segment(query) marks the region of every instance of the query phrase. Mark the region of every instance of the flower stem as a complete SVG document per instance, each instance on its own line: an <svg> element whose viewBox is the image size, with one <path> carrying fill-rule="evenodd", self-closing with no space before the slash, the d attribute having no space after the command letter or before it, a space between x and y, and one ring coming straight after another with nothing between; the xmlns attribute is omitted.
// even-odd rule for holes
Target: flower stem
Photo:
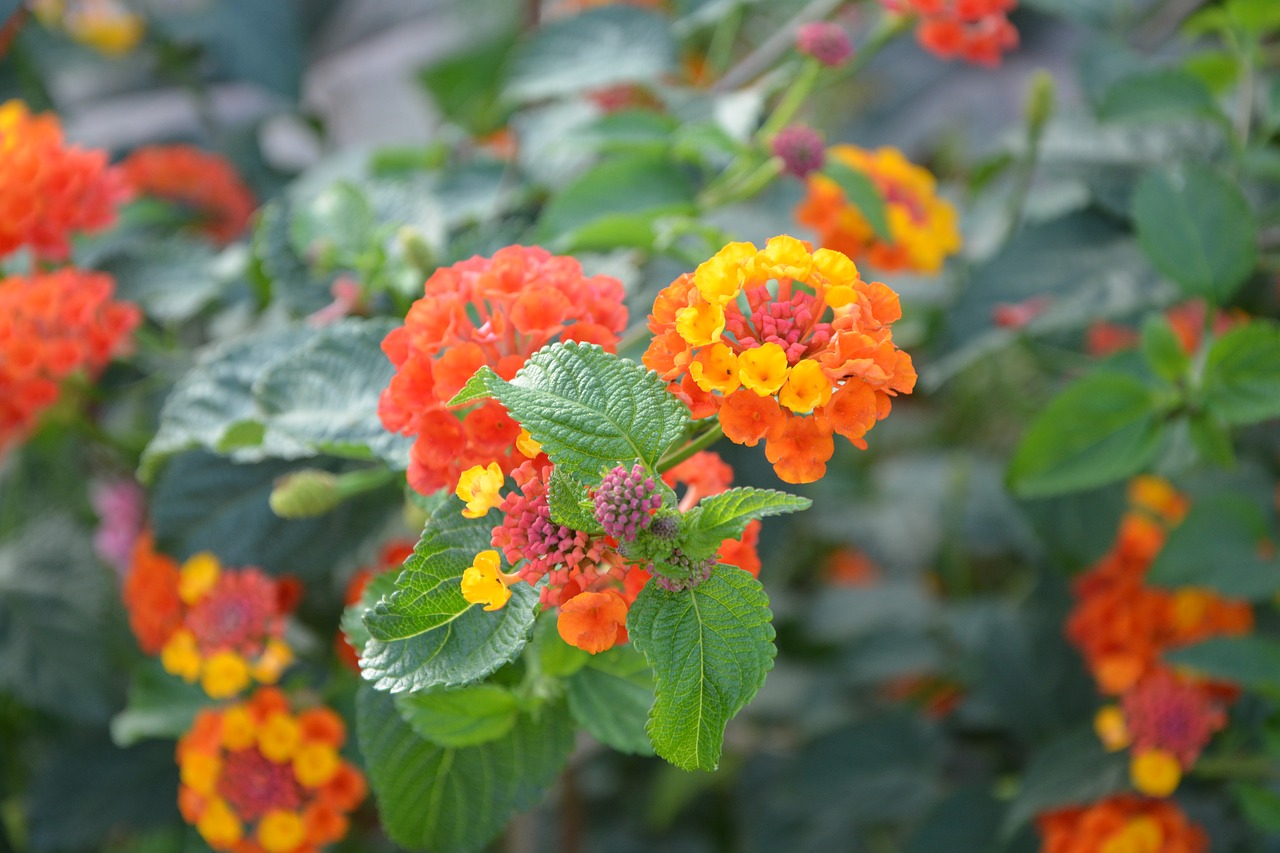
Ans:
<svg viewBox="0 0 1280 853"><path fill-rule="evenodd" d="M724 435L720 424L717 419L714 425L694 437L682 447L662 458L657 465L659 475L691 457L698 452L711 446Z"/></svg>

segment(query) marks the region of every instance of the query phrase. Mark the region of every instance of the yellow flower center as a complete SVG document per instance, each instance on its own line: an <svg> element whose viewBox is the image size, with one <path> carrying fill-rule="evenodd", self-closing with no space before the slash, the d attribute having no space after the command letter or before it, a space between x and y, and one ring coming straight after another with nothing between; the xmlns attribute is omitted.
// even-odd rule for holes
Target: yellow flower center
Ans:
<svg viewBox="0 0 1280 853"><path fill-rule="evenodd" d="M739 357L740 378L742 385L760 396L771 396L777 393L787 379L788 367L785 351L776 343L770 342L743 352Z"/></svg>
<svg viewBox="0 0 1280 853"><path fill-rule="evenodd" d="M474 466L461 473L455 492L459 498L466 502L466 506L462 511L462 516L473 519L482 517L501 503L502 499L499 493L505 478L496 460L487 466Z"/></svg>
<svg viewBox="0 0 1280 853"><path fill-rule="evenodd" d="M800 414L809 412L829 402L833 393L831 382L817 362L809 360L802 360L792 367L778 396L779 402L793 412Z"/></svg>

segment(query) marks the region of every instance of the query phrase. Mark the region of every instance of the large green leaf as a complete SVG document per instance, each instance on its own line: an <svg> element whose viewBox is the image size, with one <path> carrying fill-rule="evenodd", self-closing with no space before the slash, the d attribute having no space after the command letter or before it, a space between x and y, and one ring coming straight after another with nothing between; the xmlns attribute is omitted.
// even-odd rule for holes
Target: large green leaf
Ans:
<svg viewBox="0 0 1280 853"><path fill-rule="evenodd" d="M573 746L573 729L562 706L543 707L537 716L521 715L507 736L474 747L448 748L421 739L398 712L393 697L364 685L357 696L357 734L384 827L395 843L413 850L471 851L480 849L499 834L508 820L516 813L537 803L563 766Z"/></svg>
<svg viewBox="0 0 1280 853"><path fill-rule="evenodd" d="M542 447L555 465L585 483L597 482L604 471L620 463L637 460L653 471L663 453L683 436L689 423L689 410L669 392L659 376L636 363L605 352L600 346L570 342L547 345L530 358L510 383L502 379L489 368L481 368L454 399L455 404L493 395Z"/></svg>
<svg viewBox="0 0 1280 853"><path fill-rule="evenodd" d="M1097 110L1099 118L1105 120L1171 120L1192 117L1221 118L1221 113L1213 95L1205 84L1190 72L1179 69L1166 69L1127 76L1110 86L1103 96Z"/></svg>
<svg viewBox="0 0 1280 853"><path fill-rule="evenodd" d="M1179 285L1188 296L1203 296L1218 304L1226 302L1250 276L1256 263L1257 225L1247 201L1239 188L1208 167L1192 166L1179 173L1151 172L1139 184L1134 200L1134 211L1139 239L1146 254L1156 268Z"/></svg>
<svg viewBox="0 0 1280 853"><path fill-rule="evenodd" d="M1190 669L1201 675L1219 680L1233 682L1246 689L1267 690L1275 693L1280 692L1280 642L1273 638L1258 636L1213 638L1197 644L1165 653L1165 659L1173 665Z"/></svg>
<svg viewBox="0 0 1280 853"><path fill-rule="evenodd" d="M1152 585L1173 588L1193 586L1210 588L1225 596L1261 600L1271 598L1280 588L1280 562L1261 557L1260 548L1266 537L1266 525L1259 508L1249 499L1233 494L1196 502L1180 525L1172 531L1148 572L1147 579Z"/></svg>
<svg viewBox="0 0 1280 853"><path fill-rule="evenodd" d="M647 755L653 752L645 731L645 724L654 701L652 671L644 657L629 645L616 647L607 652L592 656L585 665L564 682L570 711L576 721L599 741L622 752Z"/></svg>
<svg viewBox="0 0 1280 853"><path fill-rule="evenodd" d="M208 242L194 238L167 235L163 238L139 238L126 249L103 261L98 267L116 278L116 298L138 303L149 316L165 322L180 322L192 318L217 297L227 284L217 270L218 253Z"/></svg>
<svg viewBox="0 0 1280 853"><path fill-rule="evenodd" d="M1154 395L1140 380L1122 373L1100 372L1078 381L1052 401L1033 422L1014 455L1009 474L1012 488L1023 497L1038 497L1088 489L1118 480L1141 470L1156 456L1161 430Z"/></svg>
<svg viewBox="0 0 1280 853"><path fill-rule="evenodd" d="M528 583L513 584L508 604L495 612L467 602L460 590L461 577L479 552L490 548L490 533L497 520L497 512L476 520L461 516L462 502L453 496L431 515L422 537L396 581L396 591L364 615L370 638L364 648L361 663L364 675L380 689L398 693L438 687L460 686L478 681L516 657L527 643L532 629L537 594Z"/></svg>
<svg viewBox="0 0 1280 853"><path fill-rule="evenodd" d="M518 715L517 699L509 690L493 684L481 684L462 688L426 691L395 696L397 710L420 737L444 747L462 747L473 746L503 737L515 727Z"/></svg>
<svg viewBox="0 0 1280 853"><path fill-rule="evenodd" d="M813 503L809 499L774 490L746 487L733 489L704 499L688 514L688 522L684 532L695 546L718 546L723 540L740 536L750 520L805 510Z"/></svg>
<svg viewBox="0 0 1280 853"><path fill-rule="evenodd" d="M1079 731L1055 740L1033 757L1023 777L1022 784L1007 813L1004 826L1006 833L1010 833L1039 813L1061 807L1087 804L1127 788L1126 760L1122 754L1110 754L1105 751L1092 731Z"/></svg>
<svg viewBox="0 0 1280 853"><path fill-rule="evenodd" d="M591 10L540 28L529 41L516 47L510 66L505 94L516 101L530 101L567 95L587 89L596 89L617 84L650 81L676 68L676 45L666 20L658 14L627 6L613 6Z"/></svg>
<svg viewBox="0 0 1280 853"><path fill-rule="evenodd" d="M776 655L768 600L759 581L735 567L718 566L709 579L688 592L668 592L652 582L644 588L629 612L627 626L633 646L645 655L654 671L656 700L650 714L647 731L657 754L683 769L713 770L719 765L725 725L760 689Z"/></svg>
<svg viewBox="0 0 1280 853"><path fill-rule="evenodd" d="M1274 324L1256 320L1228 332L1211 345L1204 368L1203 393L1205 406L1220 419L1229 424L1250 424L1280 415L1280 328Z"/></svg>

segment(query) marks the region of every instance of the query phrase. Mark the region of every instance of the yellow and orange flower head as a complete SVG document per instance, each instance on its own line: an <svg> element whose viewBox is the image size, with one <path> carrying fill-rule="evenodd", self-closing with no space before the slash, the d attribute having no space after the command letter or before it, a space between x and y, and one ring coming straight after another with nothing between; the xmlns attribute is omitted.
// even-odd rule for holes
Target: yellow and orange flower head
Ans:
<svg viewBox="0 0 1280 853"><path fill-rule="evenodd" d="M866 176L876 187L883 199L890 236L888 241L881 239L856 206L852 205L835 181L819 173L811 174L808 179L808 195L796 210L797 221L817 230L822 245L883 272L905 271L929 274L938 273L947 257L959 251L961 244L956 212L951 204L937 196L934 177L926 170L913 164L896 148L882 148L871 151L848 145L838 145L828 149L828 158Z"/></svg>
<svg viewBox="0 0 1280 853"><path fill-rule="evenodd" d="M26 246L38 259L63 260L69 256L71 233L102 230L114 222L117 206L130 194L120 171L109 166L104 150L87 150L65 144L58 118L51 114L31 115L24 103L15 100L0 104L0 258Z"/></svg>
<svg viewBox="0 0 1280 853"><path fill-rule="evenodd" d="M1117 795L1088 806L1069 808L1041 814L1036 821L1043 843L1041 850L1045 853L1170 853L1209 853L1209 837L1200 827L1192 823L1174 802L1159 800L1150 800L1130 795Z"/></svg>
<svg viewBox="0 0 1280 853"><path fill-rule="evenodd" d="M138 194L174 202L190 209L198 218L196 228L218 244L228 244L246 231L256 205L255 197L229 160L189 145L143 146L131 153L120 165L129 184Z"/></svg>
<svg viewBox="0 0 1280 853"><path fill-rule="evenodd" d="M680 277L658 295L648 322L654 337L642 361L670 384L670 390L688 404L695 419L717 414L726 437L750 447L765 439L765 453L780 478L791 483L811 482L823 476L837 433L865 450L865 434L889 412L893 395L911 393L917 378L910 357L893 345L891 327L901 314L897 295L883 283L862 281L853 261L830 248L813 252L806 242L780 235L760 249L749 243L731 243L692 273Z"/></svg>
<svg viewBox="0 0 1280 853"><path fill-rule="evenodd" d="M47 27L63 30L72 39L109 56L118 56L132 51L141 41L145 32L145 21L117 0L30 0L30 8L38 20Z"/></svg>
<svg viewBox="0 0 1280 853"><path fill-rule="evenodd" d="M261 850L270 853L295 853L301 850L315 850L342 839L347 830L347 816L366 796L364 775L339 755L346 738L346 725L338 715L324 707L295 712L288 698L276 688L264 687L245 702L199 713L191 729L178 742L176 755L180 772L179 806L183 816L215 851Z"/></svg>
<svg viewBox="0 0 1280 853"><path fill-rule="evenodd" d="M472 565L464 571L461 581L461 590L466 602L473 604L484 604L486 612L503 608L512 596L508 586L511 581L500 571L500 556L496 550L485 550L476 555Z"/></svg>

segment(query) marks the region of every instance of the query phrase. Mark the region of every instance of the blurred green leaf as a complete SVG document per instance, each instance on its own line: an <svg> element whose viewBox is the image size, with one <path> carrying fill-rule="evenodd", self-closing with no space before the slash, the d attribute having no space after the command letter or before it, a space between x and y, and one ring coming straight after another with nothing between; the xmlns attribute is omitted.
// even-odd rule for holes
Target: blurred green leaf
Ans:
<svg viewBox="0 0 1280 853"><path fill-rule="evenodd" d="M119 747L127 747L146 739L176 740L189 729L197 713L211 703L199 684L188 684L180 678L166 672L157 661L149 660L135 669L130 685L127 706L112 718L110 728L112 741Z"/></svg>
<svg viewBox="0 0 1280 853"><path fill-rule="evenodd" d="M1207 410L1228 424L1249 424L1280 416L1280 326L1266 321L1255 320L1225 333L1211 345L1204 367L1203 398Z"/></svg>
<svg viewBox="0 0 1280 853"><path fill-rule="evenodd" d="M1267 637L1253 635L1247 636L1213 638L1200 643L1166 652L1164 657L1170 664L1188 669L1205 677L1234 683L1246 689L1280 692L1280 641Z"/></svg>
<svg viewBox="0 0 1280 853"><path fill-rule="evenodd" d="M1165 69L1126 77L1111 85L1102 97L1097 108L1098 117L1105 121L1176 120L1191 117L1223 118L1215 98L1206 85L1191 72L1179 69Z"/></svg>
<svg viewBox="0 0 1280 853"><path fill-rule="evenodd" d="M590 657L583 667L564 681L569 710L577 723L600 742L621 752L652 756L653 751L644 728L654 701L652 670L643 656L628 644Z"/></svg>
<svg viewBox="0 0 1280 853"><path fill-rule="evenodd" d="M420 72L419 79L431 94L435 104L446 119L476 136L483 136L503 128L510 113L509 107L502 103L500 93L506 62L515 42L515 33L504 33L433 64Z"/></svg>
<svg viewBox="0 0 1280 853"><path fill-rule="evenodd" d="M298 97L304 65L304 44L294 2L263 3L258 0L219 0L215 3L193 3L167 4L150 11L148 18L150 24L171 37L186 42L199 44L214 62L224 78L251 82L292 99Z"/></svg>
<svg viewBox="0 0 1280 853"><path fill-rule="evenodd" d="M395 696L396 707L402 717L420 737L438 745L451 748L474 746L506 736L516 725L518 714L517 700L509 690L489 683L462 688L425 691Z"/></svg>
<svg viewBox="0 0 1280 853"><path fill-rule="evenodd" d="M889 242L893 239L889 227L884 200L879 190L867 175L851 168L839 161L829 160L823 168L822 173L833 180L840 188L849 202L855 206L870 225L877 236Z"/></svg>
<svg viewBox="0 0 1280 853"><path fill-rule="evenodd" d="M1280 835L1280 792L1256 784L1238 783L1231 786L1231 792L1251 826L1263 832Z"/></svg>
<svg viewBox="0 0 1280 853"><path fill-rule="evenodd" d="M1023 777L1021 786L1009 809L1004 822L1003 833L1008 836L1039 813L1068 806L1088 804L1128 788L1127 763L1125 754L1106 753L1093 731L1080 731L1058 738L1034 755Z"/></svg>
<svg viewBox="0 0 1280 853"><path fill-rule="evenodd" d="M147 315L163 322L182 322L195 316L222 293L226 285L216 268L220 255L210 244L199 239L170 235L163 238L137 239L127 249L99 262L98 267L116 279L116 297L139 304Z"/></svg>
<svg viewBox="0 0 1280 853"><path fill-rule="evenodd" d="M1005 809L1004 805L985 790L978 788L964 788L951 795L929 813L906 849L907 853L990 853L995 847Z"/></svg>
<svg viewBox="0 0 1280 853"><path fill-rule="evenodd" d="M1190 358L1183 349L1180 341L1167 319L1161 315L1154 314L1149 316L1143 325L1141 342L1142 350L1148 364L1156 375L1172 383L1177 383L1186 378L1190 363Z"/></svg>
<svg viewBox="0 0 1280 853"><path fill-rule="evenodd" d="M1183 521L1169 533L1165 545L1155 559L1147 575L1147 581L1154 586L1176 589L1182 587L1205 587L1229 597L1264 601L1280 590L1280 561L1263 558L1260 552L1267 534L1265 520L1259 508L1246 498L1234 495L1223 495L1196 501Z"/></svg>
<svg viewBox="0 0 1280 853"><path fill-rule="evenodd" d="M295 203L290 224L290 237L294 251L302 258L314 259L324 269L360 267L360 258L377 245L374 233L374 212L368 196L360 186L350 181L338 181L311 198Z"/></svg>

